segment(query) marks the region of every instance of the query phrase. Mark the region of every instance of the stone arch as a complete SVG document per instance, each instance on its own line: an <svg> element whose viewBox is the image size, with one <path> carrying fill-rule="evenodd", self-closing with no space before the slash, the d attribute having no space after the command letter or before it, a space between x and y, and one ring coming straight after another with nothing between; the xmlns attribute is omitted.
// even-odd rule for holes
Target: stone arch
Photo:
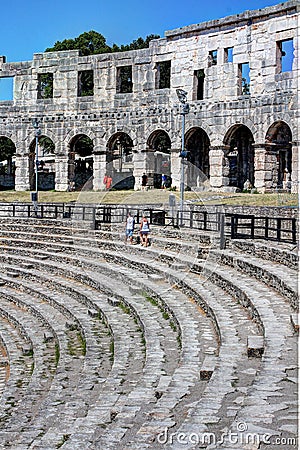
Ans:
<svg viewBox="0 0 300 450"><path fill-rule="evenodd" d="M0 134L0 190L11 189L15 189L15 164L16 146L12 140L6 136Z"/></svg>
<svg viewBox="0 0 300 450"><path fill-rule="evenodd" d="M47 135L42 134L38 138L38 190L44 191L51 190L55 190L55 145L51 138ZM30 141L29 147L29 181L30 189L33 190L35 189L36 165L36 140L35 138Z"/></svg>
<svg viewBox="0 0 300 450"><path fill-rule="evenodd" d="M153 176L153 187L156 188L166 187L170 187L172 183L171 176L171 140L168 133L161 129L157 129L150 134L147 140L148 160L150 167L150 177Z"/></svg>
<svg viewBox="0 0 300 450"><path fill-rule="evenodd" d="M200 178L203 178L202 173L204 176L204 178L209 178L210 174L209 157L210 144L210 140L206 132L202 128L198 127L194 127L185 132L185 147L188 152L188 160L191 163L189 173L189 177L188 182L189 186L199 186L201 181Z"/></svg>
<svg viewBox="0 0 300 450"><path fill-rule="evenodd" d="M288 124L281 120L276 121L269 127L265 137L265 143L267 152L272 155L276 156L275 163L275 167L272 168L272 172L273 184L278 188L291 189L292 163L292 132Z"/></svg>
<svg viewBox="0 0 300 450"><path fill-rule="evenodd" d="M236 187L243 191L246 181L248 186L254 186L254 149L253 145L254 141L253 135L250 129L246 126L242 124L234 124L227 132L223 141L227 148L225 152L225 156L228 162L229 172L229 186Z"/></svg>
<svg viewBox="0 0 300 450"><path fill-rule="evenodd" d="M80 190L90 180L92 184L84 187L92 190L93 162L93 141L87 134L79 133L71 138L68 145L69 149L68 158L68 170L69 190Z"/></svg>
<svg viewBox="0 0 300 450"><path fill-rule="evenodd" d="M113 134L109 139L107 143L106 161L107 173L112 177L114 189L130 189L134 187L133 166L133 152L134 144L129 134L120 131Z"/></svg>

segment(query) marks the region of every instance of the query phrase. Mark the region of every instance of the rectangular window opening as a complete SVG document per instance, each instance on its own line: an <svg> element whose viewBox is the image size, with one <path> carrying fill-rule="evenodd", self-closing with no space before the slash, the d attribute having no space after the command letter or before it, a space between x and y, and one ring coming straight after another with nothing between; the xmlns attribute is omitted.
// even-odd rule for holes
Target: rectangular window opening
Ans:
<svg viewBox="0 0 300 450"><path fill-rule="evenodd" d="M194 73L193 95L193 99L196 100L203 100L204 96L204 84L205 74L203 69L199 69L201 70L195 70Z"/></svg>
<svg viewBox="0 0 300 450"><path fill-rule="evenodd" d="M238 65L238 95L250 95L250 70L249 63L243 63Z"/></svg>
<svg viewBox="0 0 300 450"><path fill-rule="evenodd" d="M217 56L218 52L217 50L213 50L209 52L209 59L208 63L209 67L214 66L212 65L217 65Z"/></svg>
<svg viewBox="0 0 300 450"><path fill-rule="evenodd" d="M133 89L132 74L132 66L123 66L117 68L117 82L116 89L117 93L132 93Z"/></svg>
<svg viewBox="0 0 300 450"><path fill-rule="evenodd" d="M94 94L94 77L93 70L87 70L83 71L79 71L78 74L78 97L91 96L95 95Z"/></svg>
<svg viewBox="0 0 300 450"><path fill-rule="evenodd" d="M38 99L46 99L53 98L53 73L46 73L44 74L39 74L38 77Z"/></svg>
<svg viewBox="0 0 300 450"><path fill-rule="evenodd" d="M0 101L12 101L13 99L14 79L14 77L2 77L4 78L0 78Z"/></svg>
<svg viewBox="0 0 300 450"><path fill-rule="evenodd" d="M170 88L171 78L171 61L165 61L157 63L156 68L156 81L155 86L156 84L156 89L163 89Z"/></svg>
<svg viewBox="0 0 300 450"><path fill-rule="evenodd" d="M233 47L228 47L230 48L225 48L224 51L224 63L232 63L233 61Z"/></svg>
<svg viewBox="0 0 300 450"><path fill-rule="evenodd" d="M292 71L294 56L294 50L293 39L288 39L286 40L279 41L275 44L277 44L277 60L276 64L277 68L276 72L279 73Z"/></svg>

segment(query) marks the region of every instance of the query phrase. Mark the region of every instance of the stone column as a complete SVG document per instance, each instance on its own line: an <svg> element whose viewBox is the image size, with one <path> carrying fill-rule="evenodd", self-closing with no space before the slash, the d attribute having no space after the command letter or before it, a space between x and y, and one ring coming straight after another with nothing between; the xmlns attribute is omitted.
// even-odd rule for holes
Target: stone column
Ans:
<svg viewBox="0 0 300 450"><path fill-rule="evenodd" d="M171 171L172 183L172 187L176 187L176 189L180 190L181 169L181 157L179 156L181 149L176 149L172 148L171 151Z"/></svg>
<svg viewBox="0 0 300 450"><path fill-rule="evenodd" d="M56 154L55 161L55 190L58 191L67 191L69 187L68 170L68 158L69 157L64 154Z"/></svg>
<svg viewBox="0 0 300 450"><path fill-rule="evenodd" d="M228 160L225 156L226 147L222 146L211 146L209 152L210 174L209 180L211 188L220 189L225 186L229 186L229 165Z"/></svg>
<svg viewBox="0 0 300 450"><path fill-rule="evenodd" d="M292 164L291 185L291 193L299 193L299 185L300 179L299 181L300 162L299 157L300 159L299 146L299 142L293 142L292 145Z"/></svg>
<svg viewBox="0 0 300 450"><path fill-rule="evenodd" d="M260 190L260 192L264 192L276 189L278 184L278 172L279 168L277 152L276 146L271 147L266 147L265 152L265 159L263 173L264 171L264 183L265 185L264 190Z"/></svg>
<svg viewBox="0 0 300 450"><path fill-rule="evenodd" d="M17 153L15 163L16 167L15 174L15 190L18 191L25 191L30 190L29 173L29 154L22 155L22 156L18 154Z"/></svg>
<svg viewBox="0 0 300 450"><path fill-rule="evenodd" d="M104 151L94 151L93 156L93 189L94 191L98 191L105 190L105 186L103 183L103 179L105 175L107 169L106 158L106 152Z"/></svg>
<svg viewBox="0 0 300 450"><path fill-rule="evenodd" d="M264 193L266 188L266 149L264 144L255 144L257 145L253 145L254 149L254 183L255 187L260 193Z"/></svg>
<svg viewBox="0 0 300 450"><path fill-rule="evenodd" d="M141 184L143 172L147 174L149 180L149 170L150 168L148 152L144 151L134 151L133 154L133 162L134 166L133 171L133 175L135 178L135 184L134 189L137 190L141 190Z"/></svg>
<svg viewBox="0 0 300 450"><path fill-rule="evenodd" d="M133 175L135 179L135 183L134 188L136 190L141 190L141 178L144 172L146 173L146 156L145 152L139 151L133 151Z"/></svg>

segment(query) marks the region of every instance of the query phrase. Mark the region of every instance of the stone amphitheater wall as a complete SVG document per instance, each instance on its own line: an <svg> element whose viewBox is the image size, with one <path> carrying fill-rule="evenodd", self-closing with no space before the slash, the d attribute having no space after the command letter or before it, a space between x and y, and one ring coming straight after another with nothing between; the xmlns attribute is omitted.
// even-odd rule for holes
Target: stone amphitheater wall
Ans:
<svg viewBox="0 0 300 450"><path fill-rule="evenodd" d="M31 120L37 117L41 134L53 142L55 149L50 162L41 155L55 177L55 190L62 191L69 189L72 178L70 167L74 154L79 155L75 143L83 135L92 140L93 150L89 157L92 161L94 190L104 190L103 179L108 171L115 180L133 177L135 189L140 189L142 173L147 173L151 188L164 171L172 178L173 185L179 187L181 159L179 155L181 144L181 107L176 95L176 89L185 89L190 110L186 117L186 146L190 151L192 164L198 170L186 169L187 185L199 187L203 185L203 172L208 181L204 184L207 189L241 189L247 180L261 192L282 188L288 192L298 192L299 113L297 100L299 85L298 53L299 45L297 32L299 20L299 2L294 0L274 6L168 31L164 38L152 41L148 49L117 53L83 56L76 50L34 54L31 61L7 62L5 57L0 58L0 78L14 78L14 100L0 103L0 136L9 138L15 146L15 190L32 190L35 131ZM118 75L122 67L132 67L132 92L118 92ZM83 71L93 71L93 95L83 96L79 93L79 74ZM50 98L40 98L40 76L50 74L53 78L53 91ZM287 71L282 65L283 54L282 45L288 41L293 46L292 65ZM159 71L162 64L170 62L171 66L168 87L160 87ZM199 72L204 73L203 92L199 92ZM125 136L130 139L130 158L125 154L128 149L124 143ZM245 80L241 70L249 68L249 78ZM158 143L167 137L170 141L161 148ZM232 61L227 54L232 49Z"/></svg>

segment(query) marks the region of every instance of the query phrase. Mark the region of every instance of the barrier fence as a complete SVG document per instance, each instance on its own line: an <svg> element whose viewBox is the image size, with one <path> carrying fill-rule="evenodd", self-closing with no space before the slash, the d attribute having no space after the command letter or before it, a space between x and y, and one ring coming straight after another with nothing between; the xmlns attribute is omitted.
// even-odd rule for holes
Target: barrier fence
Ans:
<svg viewBox="0 0 300 450"><path fill-rule="evenodd" d="M179 228L179 223L185 228L207 231L220 232L221 245L225 238L238 239L258 239L271 240L296 244L298 240L297 222L295 218L258 216L251 214L239 214L231 213L216 208L208 210L204 206L190 205L186 206L183 212L159 208L134 206L93 205L72 203L39 203L37 212L34 208L32 203L0 203L0 218L10 217L15 218L67 219L75 221L90 221L92 229L99 229L102 225L124 223L129 212L135 217L136 223L140 221L143 215L147 216L151 225L164 226L171 226Z"/></svg>

